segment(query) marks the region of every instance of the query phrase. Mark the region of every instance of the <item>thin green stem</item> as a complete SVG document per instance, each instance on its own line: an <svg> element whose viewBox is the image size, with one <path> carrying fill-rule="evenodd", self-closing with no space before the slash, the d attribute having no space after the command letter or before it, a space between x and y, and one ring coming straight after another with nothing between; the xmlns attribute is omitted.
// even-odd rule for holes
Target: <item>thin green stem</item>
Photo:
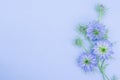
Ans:
<svg viewBox="0 0 120 80"><path fill-rule="evenodd" d="M99 62L99 59L98 61L98 67L102 75L103 79L104 80L106 80L104 74L104 73Z"/></svg>
<svg viewBox="0 0 120 80"><path fill-rule="evenodd" d="M99 61L98 59L98 67L103 77L103 80L110 80L106 74L105 73L103 69L103 65L105 61L104 59L100 65Z"/></svg>
<svg viewBox="0 0 120 80"><path fill-rule="evenodd" d="M107 79L108 80L110 80L106 74L104 74Z"/></svg>
<svg viewBox="0 0 120 80"><path fill-rule="evenodd" d="M102 61L101 68L103 68L103 65L105 61L105 59Z"/></svg>
<svg viewBox="0 0 120 80"><path fill-rule="evenodd" d="M86 35L85 36L84 34L85 40L86 38L92 48L93 44L90 40Z"/></svg>
<svg viewBox="0 0 120 80"><path fill-rule="evenodd" d="M101 10L99 11L98 22L100 22L101 18Z"/></svg>
<svg viewBox="0 0 120 80"><path fill-rule="evenodd" d="M82 47L87 53L88 51L84 46L83 44Z"/></svg>

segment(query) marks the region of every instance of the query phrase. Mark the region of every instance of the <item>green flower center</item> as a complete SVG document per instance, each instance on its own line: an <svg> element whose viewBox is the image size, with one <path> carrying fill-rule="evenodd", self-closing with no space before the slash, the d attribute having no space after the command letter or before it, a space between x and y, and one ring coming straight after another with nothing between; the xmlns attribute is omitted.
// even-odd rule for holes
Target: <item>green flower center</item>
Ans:
<svg viewBox="0 0 120 80"><path fill-rule="evenodd" d="M94 30L93 32L96 36L97 34L98 36L99 32L98 30Z"/></svg>
<svg viewBox="0 0 120 80"><path fill-rule="evenodd" d="M85 58L84 62L87 66L88 65L90 64L90 60L86 59Z"/></svg>
<svg viewBox="0 0 120 80"><path fill-rule="evenodd" d="M102 54L105 54L107 52L107 48L105 47L100 47L99 49Z"/></svg>

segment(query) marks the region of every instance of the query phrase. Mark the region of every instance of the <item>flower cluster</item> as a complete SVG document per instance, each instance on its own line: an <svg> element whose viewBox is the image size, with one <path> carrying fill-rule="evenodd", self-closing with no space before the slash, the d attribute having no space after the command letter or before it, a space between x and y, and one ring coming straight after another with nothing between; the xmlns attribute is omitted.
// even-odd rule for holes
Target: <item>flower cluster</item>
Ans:
<svg viewBox="0 0 120 80"><path fill-rule="evenodd" d="M103 24L101 24L97 21L94 21L92 22L86 26L85 30L83 32L85 33L85 37L90 41L91 41L92 45L93 45L89 52L83 52L82 54L78 59L78 63L81 68L86 71L90 71L95 70L93 69L98 66L95 64L98 64L97 60L99 60L99 62L104 60L108 60L111 56L112 52L113 54L112 47L112 43L107 39L105 37L107 33L107 30ZM79 26L82 28L85 26Z"/></svg>
<svg viewBox="0 0 120 80"><path fill-rule="evenodd" d="M77 60L78 66L86 72L88 72L92 71L96 68L98 68L101 73L103 77L103 80L112 80L114 79L109 79L105 73L104 69L105 70L106 63L104 62L108 60L112 57L113 51L112 49L113 45L109 40L108 37L108 30L105 25L101 24L100 21L101 17L100 16L102 16L103 16L100 11L100 15L99 17L98 20L99 21L93 21L91 22L87 25L80 25L78 29L79 32L84 35L85 40L87 40L91 46L90 45L89 49L87 48L85 44L83 44L83 40L79 38L75 40L75 44L80 47L84 49L84 50L80 55ZM100 5L97 7L97 11L104 10L104 6ZM102 13L103 14L103 12L106 12L104 11L102 11Z"/></svg>

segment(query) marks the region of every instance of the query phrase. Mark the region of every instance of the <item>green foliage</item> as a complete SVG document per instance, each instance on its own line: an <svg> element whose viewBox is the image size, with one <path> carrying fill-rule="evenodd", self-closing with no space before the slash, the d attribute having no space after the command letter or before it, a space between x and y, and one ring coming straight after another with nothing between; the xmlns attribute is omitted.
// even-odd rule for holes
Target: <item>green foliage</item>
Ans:
<svg viewBox="0 0 120 80"><path fill-rule="evenodd" d="M86 33L86 29L87 29L86 25L79 25L78 30L80 33L85 35Z"/></svg>
<svg viewBox="0 0 120 80"><path fill-rule="evenodd" d="M77 46L82 47L83 43L82 39L78 38L75 40L76 47Z"/></svg>
<svg viewBox="0 0 120 80"><path fill-rule="evenodd" d="M106 34L105 33L104 39L108 39L108 35Z"/></svg>
<svg viewBox="0 0 120 80"><path fill-rule="evenodd" d="M108 30L107 30L105 35L104 38L104 39L108 39Z"/></svg>
<svg viewBox="0 0 120 80"><path fill-rule="evenodd" d="M97 12L99 16L98 17L98 21L100 21L105 14L106 10L106 9L102 4L98 4L95 9L96 9L96 13Z"/></svg>
<svg viewBox="0 0 120 80"><path fill-rule="evenodd" d="M106 9L102 4L98 4L96 7L96 10L102 17L105 13Z"/></svg>

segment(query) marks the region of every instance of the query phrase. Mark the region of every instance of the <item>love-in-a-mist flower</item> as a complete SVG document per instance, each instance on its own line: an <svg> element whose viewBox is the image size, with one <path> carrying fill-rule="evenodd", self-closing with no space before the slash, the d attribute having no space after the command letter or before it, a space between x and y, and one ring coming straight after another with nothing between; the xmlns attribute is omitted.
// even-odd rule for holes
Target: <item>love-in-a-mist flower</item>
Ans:
<svg viewBox="0 0 120 80"><path fill-rule="evenodd" d="M97 65L97 60L95 55L93 54L87 53L83 53L80 57L79 55L78 62L78 66L79 66L86 72L91 71L95 70L94 69Z"/></svg>
<svg viewBox="0 0 120 80"><path fill-rule="evenodd" d="M95 40L99 40L103 39L106 33L106 31L105 26L96 21L94 21L90 23L87 28L87 36L90 40L95 41Z"/></svg>
<svg viewBox="0 0 120 80"><path fill-rule="evenodd" d="M110 41L104 40L102 41L98 41L95 45L93 51L100 59L110 59L108 58L112 55L110 54L113 54L112 47L112 43L108 42Z"/></svg>

